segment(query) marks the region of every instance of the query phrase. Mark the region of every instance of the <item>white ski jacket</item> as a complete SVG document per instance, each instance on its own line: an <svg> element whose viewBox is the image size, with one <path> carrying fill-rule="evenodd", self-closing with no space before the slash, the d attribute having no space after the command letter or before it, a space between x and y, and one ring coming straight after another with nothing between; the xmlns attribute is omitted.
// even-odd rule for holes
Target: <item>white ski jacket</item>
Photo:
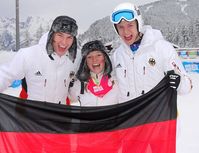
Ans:
<svg viewBox="0 0 199 153"><path fill-rule="evenodd" d="M43 101L49 102L56 103L66 104L66 98L68 94L68 88L71 76L71 75L76 69L75 64L69 59L67 54L61 57L59 57L56 53L52 54L53 60L48 56L46 49L47 36L43 36L38 44L34 46L28 48L20 49L16 54L11 62L0 67L0 92L3 92L14 80L19 79L26 78L28 91L28 99L32 100Z"/></svg>
<svg viewBox="0 0 199 153"><path fill-rule="evenodd" d="M115 51L112 56L113 65L119 85L120 93L120 101L123 102L137 97L147 92L157 85L161 81L165 75L169 70L173 70L181 76L180 84L177 90L179 94L184 94L190 92L192 86L191 81L186 72L176 52L171 43L167 42L163 37L160 31L153 29L149 26L145 26L142 33L144 34L140 45L138 49L135 54L131 51L129 46L128 46L123 42Z"/></svg>
<svg viewBox="0 0 199 153"><path fill-rule="evenodd" d="M112 78L110 78L109 81L114 82L112 89L102 97L94 96L96 95L92 94L89 90L84 90L84 93L82 94L80 94L81 88L81 82L78 80L75 81L73 87L72 86L69 90L70 95L71 105L88 106L103 106L117 104L119 103L118 94L119 96L119 89L116 80L115 80Z"/></svg>

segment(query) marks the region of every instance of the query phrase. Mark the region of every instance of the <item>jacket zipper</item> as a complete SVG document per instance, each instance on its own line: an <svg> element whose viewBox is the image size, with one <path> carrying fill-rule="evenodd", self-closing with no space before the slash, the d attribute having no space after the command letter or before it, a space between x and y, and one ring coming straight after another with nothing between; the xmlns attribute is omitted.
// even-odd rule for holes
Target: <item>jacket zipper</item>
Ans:
<svg viewBox="0 0 199 153"><path fill-rule="evenodd" d="M134 57L132 58L133 62L133 72L134 78L133 76L134 80L134 87L135 85L134 90L136 91L134 91L136 95L135 95L137 98L137 93L136 80L135 75L136 77L135 72L135 61Z"/></svg>
<svg viewBox="0 0 199 153"><path fill-rule="evenodd" d="M45 79L44 82L44 101L46 101L46 92L47 88L46 90L47 79Z"/></svg>

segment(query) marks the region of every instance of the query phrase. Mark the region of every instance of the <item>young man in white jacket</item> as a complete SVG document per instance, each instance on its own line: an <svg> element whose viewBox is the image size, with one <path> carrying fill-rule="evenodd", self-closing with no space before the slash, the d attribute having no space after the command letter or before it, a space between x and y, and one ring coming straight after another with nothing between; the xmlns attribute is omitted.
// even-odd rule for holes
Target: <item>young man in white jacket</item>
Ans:
<svg viewBox="0 0 199 153"><path fill-rule="evenodd" d="M26 78L27 86L28 99L32 100L43 101L62 104L66 104L66 99L68 95L68 91L69 83L76 68L75 62L77 49L77 45L76 38L78 27L75 20L73 18L66 16L58 16L53 22L50 30L47 36L43 36L38 44L27 48L20 49L16 54L13 59L10 63L3 65L0 69L0 92L2 92L15 80Z"/></svg>
<svg viewBox="0 0 199 153"><path fill-rule="evenodd" d="M151 26L143 26L142 18L139 9L134 4L128 3L122 3L117 6L114 10L111 15L111 21L117 34L118 34L121 39L121 44L115 51L112 58L113 62L113 67L115 71L119 86L120 92L120 102L124 102L137 97L144 94L150 90L154 87L162 80L166 73L172 73L169 75L170 79L170 86L178 90L178 94L185 94L191 92L192 86L191 79L187 75L179 58L176 52L171 43L165 40L159 30L152 29Z"/></svg>

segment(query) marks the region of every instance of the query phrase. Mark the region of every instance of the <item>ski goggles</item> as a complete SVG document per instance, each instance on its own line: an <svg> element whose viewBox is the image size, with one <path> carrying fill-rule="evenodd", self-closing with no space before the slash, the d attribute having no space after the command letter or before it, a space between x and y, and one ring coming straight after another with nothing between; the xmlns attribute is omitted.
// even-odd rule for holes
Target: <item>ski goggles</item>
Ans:
<svg viewBox="0 0 199 153"><path fill-rule="evenodd" d="M118 24L122 19L125 19L127 21L133 21L134 20L136 15L134 11L126 9L125 10L121 10L117 11L112 14L112 18L111 19L114 24Z"/></svg>

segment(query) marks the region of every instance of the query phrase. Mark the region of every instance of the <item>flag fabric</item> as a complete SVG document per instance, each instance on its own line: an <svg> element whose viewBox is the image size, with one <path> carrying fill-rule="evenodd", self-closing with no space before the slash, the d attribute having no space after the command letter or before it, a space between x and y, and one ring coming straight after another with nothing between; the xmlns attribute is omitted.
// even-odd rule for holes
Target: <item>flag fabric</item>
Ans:
<svg viewBox="0 0 199 153"><path fill-rule="evenodd" d="M177 107L177 94L175 90L169 87L167 77L165 77L157 86L147 93L133 100L120 104L107 106L93 107L68 106L44 102L34 101L22 99L2 94L0 94L0 153L176 153L176 129Z"/></svg>

